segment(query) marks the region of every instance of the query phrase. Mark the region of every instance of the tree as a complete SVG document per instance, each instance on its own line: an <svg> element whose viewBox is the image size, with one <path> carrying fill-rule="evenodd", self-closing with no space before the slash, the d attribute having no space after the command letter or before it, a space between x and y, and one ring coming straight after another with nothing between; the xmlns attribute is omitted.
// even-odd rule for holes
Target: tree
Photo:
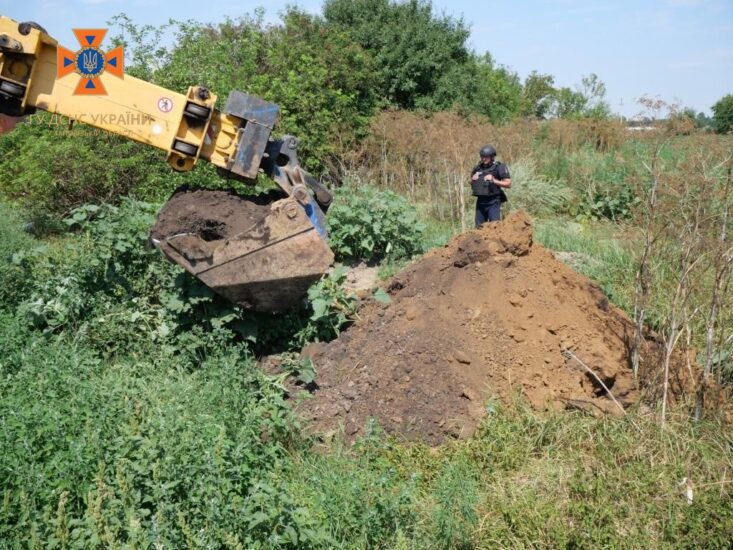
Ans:
<svg viewBox="0 0 733 550"><path fill-rule="evenodd" d="M541 74L536 71L532 71L525 80L522 92L522 106L521 111L522 115L536 118L543 119L548 115L552 106L552 100L556 91L554 87L554 77L548 74Z"/></svg>
<svg viewBox="0 0 733 550"><path fill-rule="evenodd" d="M699 112L695 117L695 121L697 128L710 129L714 128L715 123L713 119L702 112Z"/></svg>
<svg viewBox="0 0 733 550"><path fill-rule="evenodd" d="M440 79L433 96L419 100L416 107L432 110L447 110L452 109L466 114L475 113L485 115L494 123L504 123L520 113L521 106L522 86L516 73L505 67L496 64L490 54L486 53L482 56L472 55L466 63L455 66Z"/></svg>
<svg viewBox="0 0 733 550"><path fill-rule="evenodd" d="M503 66L496 66L490 54L487 53L475 60L475 77L468 86L471 91L468 105L472 107L472 111L486 115L494 123L506 122L515 116L520 112L522 87L519 78L516 73Z"/></svg>
<svg viewBox="0 0 733 550"><path fill-rule="evenodd" d="M585 98L580 92L574 91L568 87L563 87L556 90L552 97L548 113L557 118L566 118L582 116L583 111L587 103Z"/></svg>
<svg viewBox="0 0 733 550"><path fill-rule="evenodd" d="M324 16L328 24L346 33L374 58L379 76L384 100L398 107L411 108L430 102L442 77L469 60L469 52L465 44L470 32L461 19L456 20L446 15L434 16L430 0L410 0L400 3L387 0L326 0L323 9Z"/></svg>
<svg viewBox="0 0 733 550"><path fill-rule="evenodd" d="M349 141L364 129L377 104L378 79L371 56L340 29L328 25L320 18L291 7L282 16L282 25L265 25L261 11L253 17L245 17L215 25L187 22L179 25L178 39L165 65L154 74L156 81L169 88L185 91L190 84L204 84L217 93L222 104L231 90L242 90L278 104L282 115L277 133L292 133L299 137L302 160L308 170L318 173L324 169L323 163L335 153L338 142Z"/></svg>
<svg viewBox="0 0 733 550"><path fill-rule="evenodd" d="M607 118L610 114L610 107L605 99L606 91L605 84L594 74L582 78L580 86L576 86L576 90L565 87L556 90L552 99L551 106L548 110L553 116L561 118Z"/></svg>
<svg viewBox="0 0 733 550"><path fill-rule="evenodd" d="M595 73L582 77L579 93L583 96L585 105L582 112L583 116L593 118L607 118L610 114L610 107L608 103L605 99L606 93L606 86Z"/></svg>
<svg viewBox="0 0 733 550"><path fill-rule="evenodd" d="M733 94L728 94L722 98L712 107L714 124L717 132L722 134L730 132L733 128Z"/></svg>

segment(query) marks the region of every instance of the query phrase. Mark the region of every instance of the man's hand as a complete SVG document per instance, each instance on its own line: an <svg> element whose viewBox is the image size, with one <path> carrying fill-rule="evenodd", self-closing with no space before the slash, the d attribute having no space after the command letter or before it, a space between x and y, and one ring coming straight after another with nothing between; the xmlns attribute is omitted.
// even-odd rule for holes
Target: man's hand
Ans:
<svg viewBox="0 0 733 550"><path fill-rule="evenodd" d="M485 181L489 182L493 182L494 180L494 179L493 175L489 174L487 174L484 178Z"/></svg>
<svg viewBox="0 0 733 550"><path fill-rule="evenodd" d="M471 180L473 181L477 181L479 178L479 173L477 172L473 174Z"/></svg>

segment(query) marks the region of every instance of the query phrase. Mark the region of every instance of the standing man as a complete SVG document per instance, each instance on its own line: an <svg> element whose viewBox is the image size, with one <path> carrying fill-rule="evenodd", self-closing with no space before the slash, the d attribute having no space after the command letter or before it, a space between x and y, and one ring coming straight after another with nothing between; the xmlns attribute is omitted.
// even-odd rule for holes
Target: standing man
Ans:
<svg viewBox="0 0 733 550"><path fill-rule="evenodd" d="M503 163L495 161L496 149L489 144L480 149L480 163L472 170L471 183L473 195L477 197L475 220L475 224L477 228L482 224L488 221L499 221L501 217L501 203L506 202L507 198L503 190L511 187L511 180L508 168Z"/></svg>

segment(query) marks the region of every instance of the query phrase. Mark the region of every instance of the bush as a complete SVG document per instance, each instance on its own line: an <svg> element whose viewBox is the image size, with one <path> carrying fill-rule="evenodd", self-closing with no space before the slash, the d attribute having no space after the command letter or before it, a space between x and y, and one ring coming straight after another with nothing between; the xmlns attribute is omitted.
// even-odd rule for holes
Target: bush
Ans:
<svg viewBox="0 0 733 550"><path fill-rule="evenodd" d="M185 364L193 364L205 358L210 351L239 342L260 353L298 349L309 342L330 340L354 317L355 297L343 291L344 273L338 269L314 285L303 300L284 313L273 315L244 310L217 295L200 281L164 259L158 251L148 244L148 232L154 220L157 205L125 198L119 205L87 205L74 210L65 223L74 231L47 247L32 246L35 241L21 232L8 228L4 241L8 243L12 261L0 266L0 278L8 283L4 306L18 307L35 328L49 334L72 334L87 347L107 357L136 353L147 354L153 349L164 356L176 355Z"/></svg>
<svg viewBox="0 0 733 550"><path fill-rule="evenodd" d="M733 94L728 94L722 98L712 107L715 126L717 132L723 134L730 132L733 128Z"/></svg>
<svg viewBox="0 0 733 550"><path fill-rule="evenodd" d="M533 214L547 214L551 213L560 214L566 212L573 196L571 189L557 181L546 178L538 174L535 161L531 159L522 159L515 162L511 168L512 187L509 193L511 197L511 208L521 208Z"/></svg>
<svg viewBox="0 0 733 550"><path fill-rule="evenodd" d="M177 188L185 184L207 187L221 186L224 181L207 162L201 161L193 171L184 173L174 172L165 161L165 154L158 150L80 123L70 127L68 120L38 113L17 126L14 131L0 136L0 195L5 199L20 203L41 214L49 212L59 217L66 216L73 209L89 203L118 202L122 196L132 195L139 199L158 201L164 200Z"/></svg>
<svg viewBox="0 0 733 550"><path fill-rule="evenodd" d="M334 205L330 208L328 220L330 244L338 260L350 260L359 259L371 262L375 262L385 258L394 259L409 258L423 251L422 237L425 226L418 221L415 208L402 197L391 191L381 191L368 185L348 185L338 191L334 200Z"/></svg>
<svg viewBox="0 0 733 550"><path fill-rule="evenodd" d="M566 151L554 148L550 142L542 143L533 157L537 160L537 171L552 180L556 180L573 191L577 201L573 204L577 218L595 220L606 219L621 221L630 219L638 202L636 180L641 169L633 143L626 144L614 151L600 152L590 145L580 146L574 150Z"/></svg>

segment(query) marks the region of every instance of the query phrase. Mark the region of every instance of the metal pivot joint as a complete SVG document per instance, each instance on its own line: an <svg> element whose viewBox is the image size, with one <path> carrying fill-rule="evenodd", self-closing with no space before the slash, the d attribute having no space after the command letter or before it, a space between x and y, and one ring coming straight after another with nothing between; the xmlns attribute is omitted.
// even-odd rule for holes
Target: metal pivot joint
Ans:
<svg viewBox="0 0 733 550"><path fill-rule="evenodd" d="M238 91L232 91L229 96L223 112L227 115L239 118L242 122L239 132L236 152L231 156L224 172L231 177L250 183L254 183L260 170L270 177L290 196L294 196L294 188L299 185L306 187L313 192L317 206L325 212L333 199L328 189L302 168L297 155L298 141L294 136L286 135L279 139L273 139L271 134L280 117L279 107L260 98ZM302 202L308 202L305 197L295 197Z"/></svg>

